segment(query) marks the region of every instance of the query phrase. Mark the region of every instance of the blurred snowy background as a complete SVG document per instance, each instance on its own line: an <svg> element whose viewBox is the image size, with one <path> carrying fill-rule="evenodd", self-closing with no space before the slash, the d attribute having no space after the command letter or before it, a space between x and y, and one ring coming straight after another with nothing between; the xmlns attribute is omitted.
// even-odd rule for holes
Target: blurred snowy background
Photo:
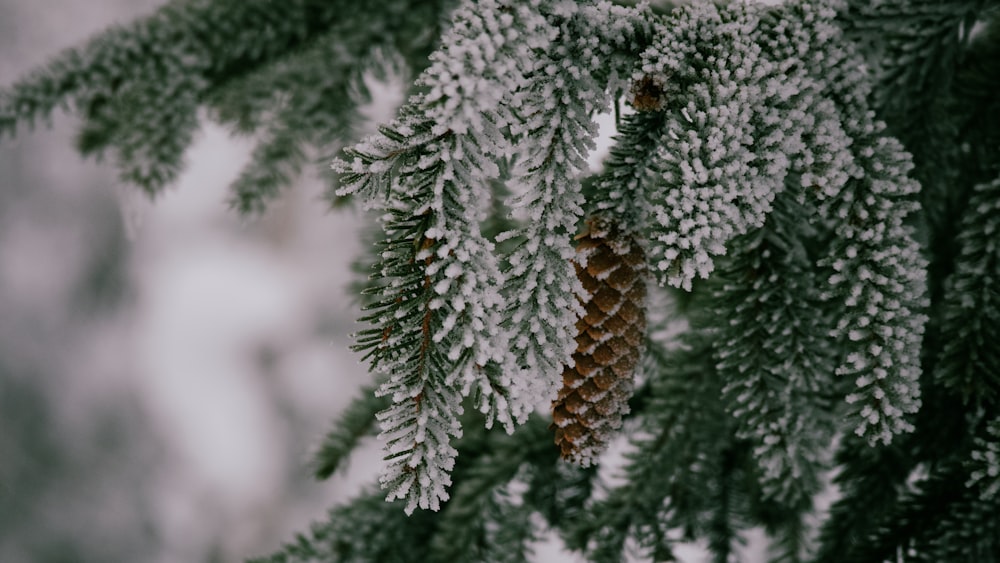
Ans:
<svg viewBox="0 0 1000 563"><path fill-rule="evenodd" d="M323 484L313 481L306 466L311 448L367 375L347 348L356 312L347 290L361 216L353 212L326 213L316 179L305 179L262 219L242 222L224 203L226 186L247 159L250 145L206 124L188 158L188 170L175 188L151 205L117 185L113 166L80 159L72 147L77 121L60 114L52 125L0 142L0 562L96 561L235 561L272 552L373 473L378 451L354 459L349 474ZM154 0L26 1L0 0L0 85L7 85L63 48L76 44L112 23L124 23L162 3Z"/></svg>

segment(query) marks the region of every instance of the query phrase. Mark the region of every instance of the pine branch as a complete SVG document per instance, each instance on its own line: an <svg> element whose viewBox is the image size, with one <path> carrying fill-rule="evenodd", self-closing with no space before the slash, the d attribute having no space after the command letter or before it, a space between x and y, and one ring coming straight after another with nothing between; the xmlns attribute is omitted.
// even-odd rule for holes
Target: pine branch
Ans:
<svg viewBox="0 0 1000 563"><path fill-rule="evenodd" d="M304 143L324 144L349 130L352 108L346 95L348 86L364 69L365 54L381 49L427 52L432 36L425 33L451 1L414 3L381 1L365 14L354 9L350 2L316 2L311 0L277 3L267 1L191 0L171 2L147 18L105 31L80 48L65 51L45 66L0 93L0 135L16 133L17 127L45 120L59 107L75 111L85 119L77 144L84 154L112 153L123 180L155 195L172 182L183 168L183 157L199 124L198 110L203 106L239 102L237 107L216 108L219 118L237 117L242 130L259 128L262 112L278 112L279 122L269 136L281 140L259 148L255 160L237 183L234 205L244 212L259 211L298 170ZM310 79L287 82L297 74ZM302 83L310 83L316 88L302 89Z"/></svg>
<svg viewBox="0 0 1000 563"><path fill-rule="evenodd" d="M627 115L618 123L618 130L605 165L605 170L595 184L594 207L599 211L608 211L615 217L624 231L632 233L643 233L649 226L649 212L648 191L650 184L648 169L657 151L665 122L664 113L659 111L645 111Z"/></svg>
<svg viewBox="0 0 1000 563"><path fill-rule="evenodd" d="M292 184L301 173L307 158L303 144L304 139L300 135L283 125L276 125L269 128L265 138L253 149L250 162L241 172L231 187L230 206L243 215L262 214L268 203L276 199L283 188Z"/></svg>
<svg viewBox="0 0 1000 563"><path fill-rule="evenodd" d="M706 278L714 269L712 257L725 254L725 245L730 239L762 226L776 193L781 190L788 160L778 149L783 140L777 127L772 130L780 135L762 135L756 124L790 116L773 114L774 98L783 97L775 78L769 76L773 68L753 39L753 32L759 24L760 9L738 3L719 8L707 3L680 8L655 47L644 55L644 73L669 85L666 130L652 167L659 178L649 197L654 228L649 235L650 265L661 283L690 290L695 277ZM792 138L796 136L797 124L790 122Z"/></svg>
<svg viewBox="0 0 1000 563"><path fill-rule="evenodd" d="M737 422L737 437L751 444L764 496L798 513L808 509L820 487L820 474L828 464L826 453L835 429L835 384L831 379L835 349L830 346L828 333L833 321L823 314L818 293L819 277L800 241L809 236L801 226L801 217L810 215L810 209L793 201L793 193L779 195L764 230L734 239L725 259L719 262L719 273L712 287L711 309L715 315L710 327L719 370L727 383L723 389L723 402Z"/></svg>
<svg viewBox="0 0 1000 563"><path fill-rule="evenodd" d="M946 297L943 306L941 332L950 336L943 346L936 367L935 375L941 384L960 393L966 402L995 407L1000 396L1000 351L996 348L1000 336L1000 247L997 243L997 234L1000 230L1000 179L976 187L961 226L958 242L961 252L956 258L955 272L946 283Z"/></svg>
<svg viewBox="0 0 1000 563"><path fill-rule="evenodd" d="M863 3L852 3L851 10L844 15L852 37L860 37L862 46L867 46L867 60L874 68L878 87L874 91L880 116L888 122L890 129L914 156L916 166L913 174L922 184L921 199L929 233L925 238L929 252L928 287L933 308L931 328L936 324L937 306L944 297L944 281L954 270L953 258L959 253L954 243L972 186L992 179L997 171L974 162L991 141L968 133L995 129L988 107L995 103L996 84L988 84L995 73L997 51L989 52L990 2L977 1L905 2L895 0L874 6ZM929 331L925 343L930 356L936 355L939 349L937 336ZM992 147L1000 137L994 133Z"/></svg>
<svg viewBox="0 0 1000 563"><path fill-rule="evenodd" d="M752 444L764 497L801 514L820 487L819 474L826 464L824 452L833 433L833 381L829 380L835 353L827 335L832 325L814 288L822 286L808 245L816 246L821 229L803 223L802 218L817 216L813 198L835 196L846 182L854 161L847 149L851 141L844 133L832 103L824 97L823 84L811 76L797 56L820 35L815 26L816 13L793 6L763 11L754 36L771 68L761 70L766 92L760 105L755 147L758 154L784 154L788 160L773 162L766 168L788 187L777 195L764 227L732 240L711 284L712 298L708 304L715 317L704 326L713 339L719 369L727 383L722 392L726 408L738 420L737 437Z"/></svg>
<svg viewBox="0 0 1000 563"><path fill-rule="evenodd" d="M838 222L836 230L840 240L831 248L830 257L821 262L832 270L825 298L845 307L833 335L843 340L847 351L846 362L836 369L839 375L854 378L858 389L848 397L854 419L860 421L855 431L872 442L890 443L894 434L912 431L913 427L904 417L919 409L919 348L926 318L921 311L926 305L924 297L926 264L904 223L904 216L916 207L907 203L904 198L919 188L904 175L911 167L909 157L895 141L878 136L878 126L872 123L868 138L858 138L855 143L855 153L866 172L865 177L849 184L844 199L825 206L824 215Z"/></svg>
<svg viewBox="0 0 1000 563"><path fill-rule="evenodd" d="M537 417L530 418L515 436L484 429L480 416L474 414L463 421L471 430L454 444L460 453L454 472L456 483L453 497L439 514L420 512L407 516L393 503L385 503L379 494L364 493L346 505L332 508L325 523L313 525L310 534L302 536L269 559L258 560L286 563L303 561L477 561L504 562L525 561L530 552L530 543L537 532L537 517L532 515L539 500L537 492L558 483L546 480L559 458L548 441L547 421ZM392 529L379 529L382 523ZM589 477L593 472L580 472Z"/></svg>
<svg viewBox="0 0 1000 563"><path fill-rule="evenodd" d="M825 85L825 93L836 104L843 130L853 141L851 148L855 166L851 168L851 178L839 194L821 193L820 213L832 227L835 237L821 265L831 270L824 298L839 310L840 319L832 335L842 343L844 358L836 373L854 379L857 389L848 396L852 419L857 421L856 432L872 443L889 443L896 434L910 432L914 427L905 418L919 408L920 345L926 319L926 264L913 237L913 229L904 223L906 216L919 207L911 201L920 186L906 175L912 170L912 160L895 139L885 136L883 123L876 121L866 102L870 91L860 58L832 23L832 12L823 9L803 10L817 28L812 60L805 61L812 76Z"/></svg>
<svg viewBox="0 0 1000 563"><path fill-rule="evenodd" d="M617 52L638 52L647 29L646 15L640 11L615 8L606 3L594 5L588 3L552 5L548 33L549 47L537 57L529 71L529 84L512 100L517 119L511 127L518 149L512 181L518 194L507 203L527 221L523 229L500 236L520 236L524 241L510 255L505 291L510 303L505 319L514 351L518 379L527 382L527 393L539 402L555 400L563 367L572 363L571 355L576 347L574 325L583 312L574 296L583 294L570 261L574 254L569 238L583 214L583 200L579 175L586 167L586 155L593 149L597 128L593 115L611 105L609 91L618 72L614 65Z"/></svg>

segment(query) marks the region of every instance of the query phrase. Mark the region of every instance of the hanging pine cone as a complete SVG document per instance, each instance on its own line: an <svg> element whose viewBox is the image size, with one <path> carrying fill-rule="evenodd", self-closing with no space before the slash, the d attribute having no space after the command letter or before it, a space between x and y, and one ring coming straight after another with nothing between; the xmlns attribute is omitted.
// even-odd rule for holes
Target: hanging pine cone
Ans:
<svg viewBox="0 0 1000 563"><path fill-rule="evenodd" d="M641 354L645 336L645 257L638 243L630 236L619 231L613 223L600 217L591 217L587 223L587 230L579 236L575 263L577 275L588 295L582 300L586 313L577 323L577 349L573 356L575 365L565 367L563 374L563 386L552 406L555 440L564 459L586 466L594 462L621 425L623 415L628 413L628 402L633 390L633 376Z"/></svg>

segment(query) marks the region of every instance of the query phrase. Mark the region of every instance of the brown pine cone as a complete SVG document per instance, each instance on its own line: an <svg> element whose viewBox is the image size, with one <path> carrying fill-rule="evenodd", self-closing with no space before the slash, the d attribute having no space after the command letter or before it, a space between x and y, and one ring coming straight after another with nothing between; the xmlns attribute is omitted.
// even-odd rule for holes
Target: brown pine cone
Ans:
<svg viewBox="0 0 1000 563"><path fill-rule="evenodd" d="M564 367L563 386L552 406L555 441L565 459L586 467L595 462L622 423L622 416L628 412L628 402L634 387L633 377L643 349L646 325L645 310L645 257L638 243L630 236L619 231L615 224L598 216L587 220L587 230L579 236L575 263L577 275L588 295L582 300L586 313L577 323L577 349L573 356L575 365Z"/></svg>

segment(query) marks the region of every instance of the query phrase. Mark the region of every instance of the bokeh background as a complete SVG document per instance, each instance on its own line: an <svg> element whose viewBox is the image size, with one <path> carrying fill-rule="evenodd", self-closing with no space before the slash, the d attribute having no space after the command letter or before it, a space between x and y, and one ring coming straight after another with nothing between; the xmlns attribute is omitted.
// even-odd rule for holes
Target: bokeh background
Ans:
<svg viewBox="0 0 1000 563"><path fill-rule="evenodd" d="M273 552L374 473L379 453L371 446L354 458L347 473L321 484L309 477L308 456L337 411L350 400L367 376L347 346L357 312L348 290L350 262L358 247L359 212L329 213L320 201L321 183L307 176L262 219L244 221L225 206L226 186L246 161L250 144L206 123L188 157L188 170L173 189L152 204L118 183L112 164L81 160L72 147L78 121L58 114L51 124L0 142L0 562L236 561ZM155 0L0 0L0 86L4 86L66 47L75 45L109 25L127 22L162 3Z"/></svg>

